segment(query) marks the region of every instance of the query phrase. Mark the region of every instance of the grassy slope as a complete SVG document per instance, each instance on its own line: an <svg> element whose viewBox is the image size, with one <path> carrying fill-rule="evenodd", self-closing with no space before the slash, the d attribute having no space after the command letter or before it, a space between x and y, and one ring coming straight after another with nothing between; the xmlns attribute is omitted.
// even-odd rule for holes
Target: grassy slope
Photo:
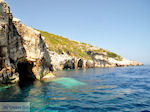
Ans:
<svg viewBox="0 0 150 112"><path fill-rule="evenodd" d="M56 35L46 32L38 30L39 31L41 32L41 35L45 37L45 40L48 46L49 46L49 50L52 51L54 51L60 54L62 53L66 53L72 56L79 57L77 58L91 59L91 58L86 52L86 51L90 51L90 50L95 52L96 53L104 53L109 57L116 58L114 59L120 60L122 59L121 56L118 55L112 52L105 50L104 49L95 47L88 44L78 42L70 40L61 36Z"/></svg>

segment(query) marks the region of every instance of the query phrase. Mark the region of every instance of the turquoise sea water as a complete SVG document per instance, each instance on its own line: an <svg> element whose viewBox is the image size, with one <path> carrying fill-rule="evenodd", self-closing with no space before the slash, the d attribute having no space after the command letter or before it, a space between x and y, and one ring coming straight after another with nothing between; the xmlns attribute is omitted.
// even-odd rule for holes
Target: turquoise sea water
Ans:
<svg viewBox="0 0 150 112"><path fill-rule="evenodd" d="M58 76L58 78L54 80L48 82L44 82L36 81L32 83L26 82L25 83L7 87L0 87L0 101L9 102L31 102L31 112L150 112L150 66L139 66L135 67L130 67L108 68L98 68L83 70L61 71L56 73Z"/></svg>

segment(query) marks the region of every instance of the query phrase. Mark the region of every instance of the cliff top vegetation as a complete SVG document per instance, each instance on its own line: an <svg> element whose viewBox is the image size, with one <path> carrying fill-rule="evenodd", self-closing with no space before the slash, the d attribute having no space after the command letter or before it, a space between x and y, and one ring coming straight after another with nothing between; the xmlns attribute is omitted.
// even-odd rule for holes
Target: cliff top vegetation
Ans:
<svg viewBox="0 0 150 112"><path fill-rule="evenodd" d="M65 53L71 56L74 56L78 58L91 59L91 58L87 53L87 51L93 51L94 53L98 53L103 54L109 57L114 58L117 60L122 60L122 57L117 54L101 48L95 47L89 44L79 42L71 40L67 38L57 35L46 32L45 31L37 30L40 31L41 34L44 38L45 36L45 41L48 46L48 49L51 51L58 52L56 53L61 54Z"/></svg>

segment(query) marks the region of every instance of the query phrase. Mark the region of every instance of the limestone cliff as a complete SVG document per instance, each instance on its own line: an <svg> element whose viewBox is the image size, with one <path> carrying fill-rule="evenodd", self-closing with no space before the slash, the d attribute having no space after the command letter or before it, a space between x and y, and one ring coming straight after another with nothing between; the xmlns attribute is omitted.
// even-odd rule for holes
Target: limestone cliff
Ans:
<svg viewBox="0 0 150 112"><path fill-rule="evenodd" d="M72 69L82 69L86 68L103 67L114 67L127 66L131 66L144 65L141 63L136 61L132 61L127 59L123 57L119 57L121 58L120 60L110 57L107 56L106 53L99 53L92 51L88 51L86 52L91 58L92 59L80 58L73 56L71 56L65 53L61 54L59 54L53 51L49 51L50 56L52 61L51 63L53 66L54 70Z"/></svg>
<svg viewBox="0 0 150 112"><path fill-rule="evenodd" d="M33 66L32 71L38 80L39 79L44 76L41 75L44 75L48 73L53 70L53 68L51 62L51 58L48 51L44 41L44 36L42 39L41 33L37 31L32 28L20 23L20 21L19 21L15 19L14 18L13 23L15 26L17 30L19 35L21 36L22 40L22 44L25 50L25 58L22 59L24 59L31 63L33 63ZM19 59L18 61L20 61Z"/></svg>
<svg viewBox="0 0 150 112"><path fill-rule="evenodd" d="M125 66L129 66L144 65L141 63L136 61L132 61L120 56L120 59L119 60L115 58L109 57L108 54L107 56L105 52L99 53L98 53L91 51L86 52L91 56L94 63L94 66L97 67L114 67Z"/></svg>
<svg viewBox="0 0 150 112"><path fill-rule="evenodd" d="M95 47L91 45L70 40L61 36L56 35L46 32L40 31L42 35L43 36L45 37L45 41L50 52L49 52L51 59L52 57L52 62L54 69L54 70L71 69L83 68L100 67L111 67L126 66L141 65L143 64L136 61L132 61L124 58L125 57L120 56L117 54L101 48Z"/></svg>
<svg viewBox="0 0 150 112"><path fill-rule="evenodd" d="M3 83L7 83L13 81L18 81L19 77L19 75L16 71L16 68L15 63L17 60L17 58L19 58L23 56L25 51L22 45L21 37L18 34L16 29L15 28L14 24L12 22L12 18L13 18L9 8L5 2L1 1L0 2L0 71L0 82Z"/></svg>
<svg viewBox="0 0 150 112"><path fill-rule="evenodd" d="M5 2L1 0L0 3L0 83L7 83L16 82L20 79L24 79L29 78L34 80L35 78L40 79L46 74L52 71L51 59L48 52L42 37L41 38L41 34L37 31L33 29L22 24L16 19L13 20L13 17L9 7Z"/></svg>

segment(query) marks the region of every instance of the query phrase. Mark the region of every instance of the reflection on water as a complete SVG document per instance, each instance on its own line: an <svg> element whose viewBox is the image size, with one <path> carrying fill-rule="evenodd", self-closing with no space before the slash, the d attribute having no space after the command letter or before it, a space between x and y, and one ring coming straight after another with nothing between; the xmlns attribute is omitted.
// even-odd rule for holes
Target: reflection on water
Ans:
<svg viewBox="0 0 150 112"><path fill-rule="evenodd" d="M37 81L20 83L17 85L2 87L0 89L0 101L6 101L31 102L31 112L142 112L146 112L150 111L150 93L149 95L150 87L150 66L142 66L140 67L131 67L109 68L100 68L83 70L73 71L63 71L57 72L58 78L48 82L43 82Z"/></svg>
<svg viewBox="0 0 150 112"><path fill-rule="evenodd" d="M62 85L67 88L71 88L78 87L82 85L85 85L85 83L79 81L72 78L66 78L62 77L64 78L59 78L52 80L53 82L58 84Z"/></svg>

